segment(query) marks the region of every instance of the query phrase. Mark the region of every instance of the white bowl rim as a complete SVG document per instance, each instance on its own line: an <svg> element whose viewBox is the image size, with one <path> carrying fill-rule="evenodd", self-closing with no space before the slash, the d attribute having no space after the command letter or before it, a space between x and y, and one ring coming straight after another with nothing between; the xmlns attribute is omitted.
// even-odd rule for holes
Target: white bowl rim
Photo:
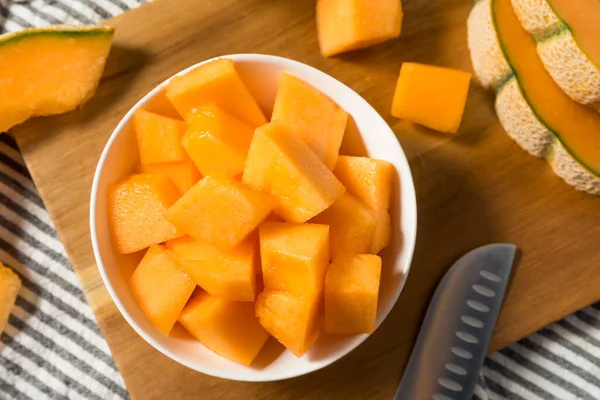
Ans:
<svg viewBox="0 0 600 400"><path fill-rule="evenodd" d="M364 103L364 107L370 109L383 120L381 116L365 99L352 89L335 78L316 68L295 60L277 56L257 53L240 53L214 57L195 64L169 77L141 98L136 104L131 107L112 132L102 152L95 171L92 186L90 202L90 234L95 260L103 282L112 300L121 314L138 335L158 351L173 360L193 370L207 375L230 380L250 382L270 382L293 378L311 373L326 367L341 359L355 349L374 333L362 335L362 339L344 349L328 363L298 373L282 371L279 375L272 375L265 379L237 378L189 363L156 341L140 327L126 310L109 279L106 273L98 243L95 217L96 201L101 174L107 157L116 139L136 110L144 105L157 94L176 76L183 75L203 64L222 58L251 62L269 62L275 64L293 64L299 67L308 69L313 73L320 74L345 91L348 95L357 96ZM411 169L403 149L396 138L397 145L400 149L401 158L399 162L403 164L408 172L407 176L403 176L403 185L407 190L415 213L410 230L412 237L405 241L406 246L406 266L405 273L388 309L384 310L375 331L387 317L396 304L399 297L405 286L412 262L416 245L417 225L417 209L415 188ZM388 124L384 121L391 134L395 136Z"/></svg>

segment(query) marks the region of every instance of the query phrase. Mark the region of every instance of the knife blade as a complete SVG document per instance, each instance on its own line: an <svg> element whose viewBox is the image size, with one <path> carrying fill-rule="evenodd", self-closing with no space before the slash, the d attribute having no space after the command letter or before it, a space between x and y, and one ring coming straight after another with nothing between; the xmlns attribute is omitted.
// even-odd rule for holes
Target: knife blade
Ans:
<svg viewBox="0 0 600 400"><path fill-rule="evenodd" d="M449 269L438 286L431 301L414 348L394 398L396 400L471 400L482 364L484 360L500 310L518 247L511 244L491 244L476 249L464 255Z"/></svg>

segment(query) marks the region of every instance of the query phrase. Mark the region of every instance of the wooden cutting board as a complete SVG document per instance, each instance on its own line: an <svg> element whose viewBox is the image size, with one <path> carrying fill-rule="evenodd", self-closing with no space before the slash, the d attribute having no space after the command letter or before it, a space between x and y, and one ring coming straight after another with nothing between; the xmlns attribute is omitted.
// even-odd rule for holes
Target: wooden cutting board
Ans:
<svg viewBox="0 0 600 400"><path fill-rule="evenodd" d="M577 192L558 179L544 162L529 156L508 138L494 116L492 95L473 82L461 130L458 135L437 134L390 117L389 111L397 74L403 61L415 61L471 70L467 46L465 22L473 0L407 0L401 39L324 61L318 53L313 0L193 0L179 1L157 0L107 22L117 27L114 46L97 95L81 110L57 117L33 120L13 131L95 314L134 400L199 398L208 399L390 399L404 367L432 291L447 268L463 253L485 243L503 241L516 242L523 251L490 350L498 349L575 310L600 299L600 199ZM101 282L91 249L88 225L88 200L95 166L106 140L124 113L154 86L181 69L214 56L245 52L267 53L292 58L314 66L344 82L366 98L390 123L410 160L418 195L418 237L416 253L406 287L396 306L379 330L357 350L326 369L300 378L278 382L255 384L224 381L188 370L155 351L133 332L114 306Z"/></svg>

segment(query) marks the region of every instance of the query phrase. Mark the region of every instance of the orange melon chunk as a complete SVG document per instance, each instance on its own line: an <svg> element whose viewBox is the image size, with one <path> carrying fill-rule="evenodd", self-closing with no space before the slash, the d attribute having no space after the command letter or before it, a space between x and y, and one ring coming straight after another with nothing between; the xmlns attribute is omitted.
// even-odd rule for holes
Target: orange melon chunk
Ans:
<svg viewBox="0 0 600 400"><path fill-rule="evenodd" d="M267 121L262 111L238 74L232 60L222 58L204 64L181 76L174 77L170 82L167 88L167 96L180 114L187 120L192 118L196 108L206 104L213 103L222 108L227 112L255 127L265 124Z"/></svg>
<svg viewBox="0 0 600 400"><path fill-rule="evenodd" d="M132 293L142 310L155 327L163 333L168 335L196 286L195 282L179 264L171 256L171 252L161 245L153 245L148 250L131 277L129 283Z"/></svg>
<svg viewBox="0 0 600 400"><path fill-rule="evenodd" d="M185 152L181 144L181 140L187 128L187 124L181 121L146 111L142 109L137 109L134 115L134 122L141 164L163 163L183 160Z"/></svg>
<svg viewBox="0 0 600 400"><path fill-rule="evenodd" d="M112 237L112 242L118 253L126 254L135 252L144 249L153 244L158 244L181 235L173 225L165 219L165 214L168 208L172 206L180 196L179 192L169 179L161 175L140 174L132 176L121 182L108 186L108 216Z"/></svg>
<svg viewBox="0 0 600 400"><path fill-rule="evenodd" d="M317 0L317 22L319 43L322 55L326 57L351 50L362 48L400 36L403 13L401 0Z"/></svg>
<svg viewBox="0 0 600 400"><path fill-rule="evenodd" d="M327 333L336 334L347 334L370 333L374 331L376 323L377 309L382 262L379 256L364 254L362 255L348 255L336 257L327 270L324 295L325 329Z"/></svg>
<svg viewBox="0 0 600 400"><path fill-rule="evenodd" d="M346 188L348 192L357 197L374 210L377 215L377 226L374 235L373 241L369 253L376 254L389 244L391 236L390 216L388 212L390 201L390 193L392 185L392 179L395 173L393 165L387 161L364 157L360 157L340 156L333 172Z"/></svg>
<svg viewBox="0 0 600 400"><path fill-rule="evenodd" d="M282 290L298 295L320 293L323 289L325 272L329 262L329 227L325 225L311 224L293 224L281 222L264 222L259 228L260 246L263 280L265 289Z"/></svg>
<svg viewBox="0 0 600 400"><path fill-rule="evenodd" d="M318 325L319 309L322 302L322 296L308 296L300 298L284 291L265 290L258 297L256 303L256 314L262 326L274 337L299 358L314 344L318 336Z"/></svg>
<svg viewBox="0 0 600 400"><path fill-rule="evenodd" d="M0 134L31 117L58 114L76 109L92 97L100 80L111 45L114 28L97 26L74 27L62 25L51 27L29 29L3 35L0 39L0 111Z"/></svg>
<svg viewBox="0 0 600 400"><path fill-rule="evenodd" d="M201 173L206 176L215 173L219 173L232 177L243 172L247 154L254 131L253 127L233 116L228 114L215 105L200 106L194 114L189 129L184 136L181 143L194 162Z"/></svg>
<svg viewBox="0 0 600 400"><path fill-rule="evenodd" d="M201 177L201 175L192 161L187 155L184 155L183 161L178 161L155 164L141 164L141 171L144 173L162 175L166 176L177 188L181 194L187 192Z"/></svg>
<svg viewBox="0 0 600 400"><path fill-rule="evenodd" d="M246 366L250 365L270 336L261 325L255 315L253 303L233 302L212 296L204 292L200 292L192 297L179 317L179 322L208 349L232 361Z"/></svg>
<svg viewBox="0 0 600 400"><path fill-rule="evenodd" d="M231 301L254 301L256 294L256 275L259 267L256 236L252 235L230 251L224 251L206 242L194 239L188 236L169 241L165 244L175 255L175 259L183 266L198 285L211 295Z"/></svg>
<svg viewBox="0 0 600 400"><path fill-rule="evenodd" d="M267 217L274 207L274 200L268 195L248 188L233 179L217 176L209 176L202 179L180 198L166 213L166 219L183 232L198 240L204 240L226 251L234 248Z"/></svg>
<svg viewBox="0 0 600 400"><path fill-rule="evenodd" d="M11 270L0 263L0 336L8 323L8 320L13 308L19 291L21 286L21 281L18 275Z"/></svg>
<svg viewBox="0 0 600 400"><path fill-rule="evenodd" d="M347 123L348 114L329 98L315 88L293 76L285 73L281 76L273 110L272 121L280 121L292 132L302 139L326 165L330 170L335 166Z"/></svg>
<svg viewBox="0 0 600 400"><path fill-rule="evenodd" d="M334 203L326 210L311 220L311 222L316 223L330 225L330 258L334 258L338 255L347 253L352 254L363 253L367 253L371 247L373 240L377 224L377 214L369 207L352 195L346 192Z"/></svg>
<svg viewBox="0 0 600 400"><path fill-rule="evenodd" d="M456 133L461 122L466 103L471 74L460 70L414 63L405 62L402 66L395 91L391 113L395 116L430 128L441 132Z"/></svg>
<svg viewBox="0 0 600 400"><path fill-rule="evenodd" d="M242 180L247 185L270 194L278 201L276 212L289 222L303 223L331 205L345 191L344 187L333 174L304 142L287 130L284 126L277 122L272 122L261 127L256 130L250 147Z"/></svg>

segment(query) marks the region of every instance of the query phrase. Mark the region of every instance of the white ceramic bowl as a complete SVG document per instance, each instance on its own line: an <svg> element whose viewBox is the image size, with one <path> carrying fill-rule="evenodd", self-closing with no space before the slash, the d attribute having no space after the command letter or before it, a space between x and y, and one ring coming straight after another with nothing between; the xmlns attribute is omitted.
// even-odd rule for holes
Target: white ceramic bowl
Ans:
<svg viewBox="0 0 600 400"><path fill-rule="evenodd" d="M243 381L273 381L302 375L322 368L341 358L362 343L369 335L365 334L342 337L322 337L302 358L298 358L271 339L252 366L246 367L231 362L213 353L184 333L176 331L175 337L167 337L161 333L147 320L128 289L127 281L141 255L121 256L113 250L107 222L107 186L132 172L138 162L136 141L132 121L133 112L139 108L152 109L156 103L164 103L164 90L170 78L143 97L122 119L111 136L100 158L95 175L91 195L90 222L92 244L99 271L114 302L131 327L152 346L170 358L196 371L222 378ZM345 140L344 149L354 154L360 148L366 149L369 156L389 161L395 166L397 172L392 193L391 210L393 233L392 243L383 253L383 267L377 321L378 327L393 307L405 283L413 254L416 237L416 202L413 180L407 159L393 132L380 115L360 96L348 87L317 69L293 60L268 55L240 54L223 57L233 59L239 72L267 116L271 114L279 78L282 72L289 72L317 88L336 102L352 116L346 136L354 141ZM195 65L177 74L181 76L198 65Z"/></svg>

